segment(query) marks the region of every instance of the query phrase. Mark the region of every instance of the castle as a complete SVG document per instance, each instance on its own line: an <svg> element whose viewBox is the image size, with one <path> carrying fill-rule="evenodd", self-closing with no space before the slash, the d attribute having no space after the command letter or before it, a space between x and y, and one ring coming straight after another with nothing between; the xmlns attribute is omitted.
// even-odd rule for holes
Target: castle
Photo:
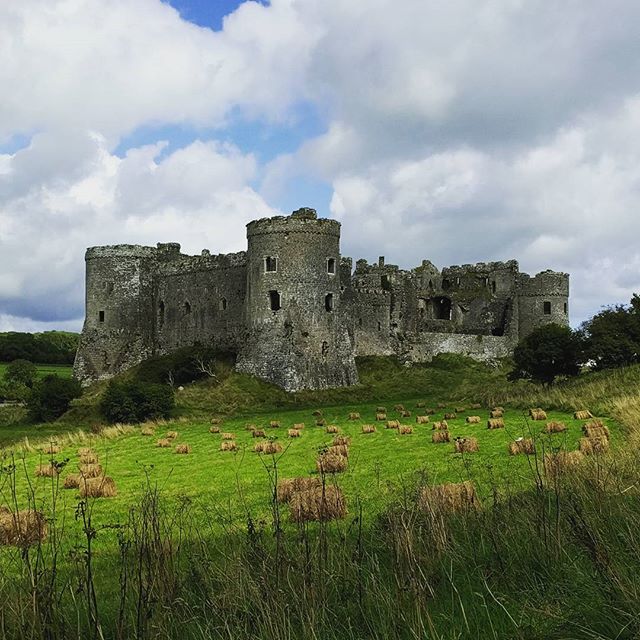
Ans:
<svg viewBox="0 0 640 640"><path fill-rule="evenodd" d="M543 323L568 323L569 275L546 270L533 277L520 272L516 260L449 267L440 271L428 260L408 272L381 259L374 265L358 259L354 271L352 259L340 256L340 222L317 217L314 209L302 208L291 215L254 220L247 225L248 251L214 256L204 249L199 257L181 254L179 244L169 243L154 247L131 245L92 247L86 251L86 317L74 367L75 376L84 383L108 378L151 357L166 354L185 346L200 344L237 354L236 368L292 391L352 385L358 382L355 356L394 355L408 362L424 362L441 352L461 353L485 361L509 355L518 340Z"/></svg>

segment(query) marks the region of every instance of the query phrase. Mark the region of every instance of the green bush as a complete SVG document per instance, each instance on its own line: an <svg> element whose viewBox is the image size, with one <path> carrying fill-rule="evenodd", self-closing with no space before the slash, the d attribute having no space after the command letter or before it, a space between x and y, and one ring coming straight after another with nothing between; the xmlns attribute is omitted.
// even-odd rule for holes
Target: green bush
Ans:
<svg viewBox="0 0 640 640"><path fill-rule="evenodd" d="M109 384L102 398L100 405L100 411L107 420L112 423L136 423L151 419L165 418L169 416L175 405L174 393L171 387L166 384L147 383L138 381L119 381L113 380Z"/></svg>
<svg viewBox="0 0 640 640"><path fill-rule="evenodd" d="M77 380L64 378L54 375L48 375L35 383L27 403L30 420L38 422L49 422L55 420L67 411L72 400L79 397L82 393L80 384Z"/></svg>
<svg viewBox="0 0 640 640"><path fill-rule="evenodd" d="M10 384L21 384L32 389L38 375L37 366L28 360L22 359L16 359L7 366L4 376L5 380Z"/></svg>

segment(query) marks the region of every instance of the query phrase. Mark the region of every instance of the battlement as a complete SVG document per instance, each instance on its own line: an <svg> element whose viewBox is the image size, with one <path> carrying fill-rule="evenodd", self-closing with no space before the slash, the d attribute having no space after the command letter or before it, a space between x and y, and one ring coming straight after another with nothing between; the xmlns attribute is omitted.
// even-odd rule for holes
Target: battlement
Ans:
<svg viewBox="0 0 640 640"><path fill-rule="evenodd" d="M539 273L532 277L525 273L520 273L518 281L518 293L522 296L569 296L569 274L550 270L546 270Z"/></svg>
<svg viewBox="0 0 640 640"><path fill-rule="evenodd" d="M121 245L99 246L90 247L86 251L85 256L85 260L108 258L153 258L157 256L157 249L154 247L139 245L119 244Z"/></svg>
<svg viewBox="0 0 640 640"><path fill-rule="evenodd" d="M327 218L318 218L315 210L308 208L304 208L293 212L290 216L277 216L250 221L247 225L247 237L268 234L282 234L295 233L318 234L332 236L338 238L340 237L340 222Z"/></svg>

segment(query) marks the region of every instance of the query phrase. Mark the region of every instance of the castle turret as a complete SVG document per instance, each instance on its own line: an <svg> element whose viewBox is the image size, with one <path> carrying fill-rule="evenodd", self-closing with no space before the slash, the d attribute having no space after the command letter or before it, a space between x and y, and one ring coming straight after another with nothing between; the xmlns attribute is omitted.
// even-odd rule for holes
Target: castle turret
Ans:
<svg viewBox="0 0 640 640"><path fill-rule="evenodd" d="M520 339L526 336L539 326L552 323L567 325L569 321L568 308L569 286L569 274L546 270L532 277L526 274L520 274L517 289L518 315L519 319L518 334Z"/></svg>
<svg viewBox="0 0 640 640"><path fill-rule="evenodd" d="M328 219L318 219L314 210L305 208L294 212L288 217L276 217L250 222L247 226L248 249L247 256L247 292L246 315L249 338L239 354L237 368L273 382L291 391L307 388L327 388L357 383L354 350L340 302L340 222Z"/></svg>
<svg viewBox="0 0 640 640"><path fill-rule="evenodd" d="M134 365L151 356L153 350L154 314L152 288L152 275L156 252L155 248L130 245L113 246L89 248L86 252L86 316L74 367L74 376L83 382L107 378Z"/></svg>

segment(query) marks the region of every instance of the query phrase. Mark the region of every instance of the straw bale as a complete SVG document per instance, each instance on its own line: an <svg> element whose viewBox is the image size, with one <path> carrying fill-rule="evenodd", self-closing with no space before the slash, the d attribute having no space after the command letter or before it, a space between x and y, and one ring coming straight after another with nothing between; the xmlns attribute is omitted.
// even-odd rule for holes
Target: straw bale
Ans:
<svg viewBox="0 0 640 640"><path fill-rule="evenodd" d="M369 424L364 424L366 425L362 425L362 433L364 434L375 433L377 428L373 425Z"/></svg>
<svg viewBox="0 0 640 640"><path fill-rule="evenodd" d="M223 432L222 435L222 440L234 440L236 439L236 435L234 433L228 432Z"/></svg>
<svg viewBox="0 0 640 640"><path fill-rule="evenodd" d="M603 436L594 436L590 437L584 437L580 439L579 447L579 451L585 455L599 454L604 453L609 450L609 441L607 437Z"/></svg>
<svg viewBox="0 0 640 640"><path fill-rule="evenodd" d="M469 481L458 483L447 483L422 488L419 502L422 509L429 512L437 511L448 512L464 511L470 509L477 509L480 505L479 500L473 483Z"/></svg>
<svg viewBox="0 0 640 640"><path fill-rule="evenodd" d="M221 441L220 446L220 450L223 451L237 451L237 443L234 441L225 440L227 441Z"/></svg>
<svg viewBox="0 0 640 640"><path fill-rule="evenodd" d="M447 420L452 420L457 418L457 415L454 413L445 413L444 415L444 419Z"/></svg>
<svg viewBox="0 0 640 640"><path fill-rule="evenodd" d="M332 444L335 446L340 445L344 445L349 446L351 442L351 438L348 436L342 435L338 435L333 438L333 440Z"/></svg>
<svg viewBox="0 0 640 640"><path fill-rule="evenodd" d="M330 454L334 454L343 456L349 458L349 446L344 444L334 444L327 448L327 452Z"/></svg>
<svg viewBox="0 0 640 640"><path fill-rule="evenodd" d="M466 419L466 423L471 424L480 424L481 422L481 417L479 416L468 416Z"/></svg>
<svg viewBox="0 0 640 640"><path fill-rule="evenodd" d="M429 416L423 415L421 416L416 416L416 423L419 424L429 424L430 420Z"/></svg>
<svg viewBox="0 0 640 640"><path fill-rule="evenodd" d="M432 430L445 431L449 429L448 424L445 419L441 421L434 421L433 425L432 426Z"/></svg>
<svg viewBox="0 0 640 640"><path fill-rule="evenodd" d="M178 432L176 431L168 431L166 434L166 438L170 440L175 440L178 436Z"/></svg>
<svg viewBox="0 0 640 640"><path fill-rule="evenodd" d="M103 470L100 464L95 463L91 464L80 464L79 469L80 475L84 478L93 478L98 477L103 475Z"/></svg>
<svg viewBox="0 0 640 640"><path fill-rule="evenodd" d="M590 411L588 410L579 410L574 412L574 419L580 420L584 420L591 419L594 417Z"/></svg>
<svg viewBox="0 0 640 640"><path fill-rule="evenodd" d="M294 424L293 424L292 428L299 430L301 430L305 428L305 423L296 423Z"/></svg>
<svg viewBox="0 0 640 640"><path fill-rule="evenodd" d="M289 502L291 518L294 522L302 523L312 521L328 521L345 517L347 510L346 501L339 487L329 485L314 488L294 493Z"/></svg>
<svg viewBox="0 0 640 640"><path fill-rule="evenodd" d="M172 445L172 441L167 438L157 439L156 446L159 448L170 448Z"/></svg>
<svg viewBox="0 0 640 640"><path fill-rule="evenodd" d="M104 497L113 497L117 495L117 491L115 483L112 477L104 476L90 478L86 477L81 478L79 482L79 490L81 499L89 497L95 498Z"/></svg>
<svg viewBox="0 0 640 640"><path fill-rule="evenodd" d="M402 417L404 418L411 417L411 412L408 410L404 410L400 412L401 416Z"/></svg>
<svg viewBox="0 0 640 640"><path fill-rule="evenodd" d="M446 443L450 442L450 435L449 431L432 431L432 443Z"/></svg>
<svg viewBox="0 0 640 640"><path fill-rule="evenodd" d="M402 435L411 434L413 433L413 427L408 425L400 425L399 430L398 428L398 433Z"/></svg>
<svg viewBox="0 0 640 640"><path fill-rule="evenodd" d="M459 437L455 439L455 453L466 453L477 452L479 449L478 442L476 438L471 437L463 438Z"/></svg>
<svg viewBox="0 0 640 640"><path fill-rule="evenodd" d="M582 426L582 431L585 437L591 438L598 437L610 438L610 432L607 426L599 420L593 420L593 421L586 423Z"/></svg>
<svg viewBox="0 0 640 640"><path fill-rule="evenodd" d="M397 420L388 420L386 424L386 428L389 429L398 429L400 426L400 422Z"/></svg>
<svg viewBox="0 0 640 640"><path fill-rule="evenodd" d="M222 424L223 421L222 418L218 417L212 417L210 422L211 422L212 425L218 425Z"/></svg>
<svg viewBox="0 0 640 640"><path fill-rule="evenodd" d="M570 470L574 468L584 460L584 454L576 449L572 451L561 451L554 453L546 453L544 459L544 464L547 475L553 477Z"/></svg>
<svg viewBox="0 0 640 640"><path fill-rule="evenodd" d="M325 426L326 422L324 418L321 418L316 420L316 426L322 427Z"/></svg>
<svg viewBox="0 0 640 640"><path fill-rule="evenodd" d="M326 428L326 433L331 434L335 434L339 432L339 428L335 425L328 425Z"/></svg>
<svg viewBox="0 0 640 640"><path fill-rule="evenodd" d="M254 429L252 433L252 437L257 438L262 438L266 437L266 434L264 430L260 429Z"/></svg>
<svg viewBox="0 0 640 640"><path fill-rule="evenodd" d="M59 474L59 470L56 464L52 462L48 462L45 464L40 464L36 466L35 471L35 476L40 477L55 477Z"/></svg>
<svg viewBox="0 0 640 640"><path fill-rule="evenodd" d="M217 434L220 433L221 430L219 426L213 426L209 428L209 432L213 434Z"/></svg>
<svg viewBox="0 0 640 640"><path fill-rule="evenodd" d="M189 454L193 451L190 445L185 443L182 443L175 446L175 453L178 454Z"/></svg>
<svg viewBox="0 0 640 640"><path fill-rule="evenodd" d="M502 410L495 410L495 409L490 412L490 417L495 419L503 417L504 413Z"/></svg>
<svg viewBox="0 0 640 640"><path fill-rule="evenodd" d="M494 418L492 419L490 418L487 423L487 428L490 429L500 429L505 427L504 419L502 418Z"/></svg>
<svg viewBox="0 0 640 640"><path fill-rule="evenodd" d="M361 419L361 417L360 413L356 412L350 412L348 418L350 420L357 420Z"/></svg>
<svg viewBox="0 0 640 640"><path fill-rule="evenodd" d="M64 480L63 489L77 489L79 486L79 482L81 477L80 474L70 473L65 476Z"/></svg>
<svg viewBox="0 0 640 640"><path fill-rule="evenodd" d="M24 548L31 546L46 539L48 529L46 520L43 513L33 510L21 510L12 512L4 506L0 510L0 545L7 546L13 546Z"/></svg>
<svg viewBox="0 0 640 640"><path fill-rule="evenodd" d="M397 404L395 405L394 406L394 410L398 412L405 410L405 408L403 404Z"/></svg>
<svg viewBox="0 0 640 640"><path fill-rule="evenodd" d="M380 413L376 413L376 421L386 421L387 419L387 414L383 412L378 412Z"/></svg>
<svg viewBox="0 0 640 640"><path fill-rule="evenodd" d="M348 464L348 459L346 456L328 451L326 451L319 456L316 462L316 467L319 473L338 473L346 471Z"/></svg>
<svg viewBox="0 0 640 640"><path fill-rule="evenodd" d="M299 430L295 429L288 429L288 437L293 438L295 438L300 437L301 434Z"/></svg>
<svg viewBox="0 0 640 640"><path fill-rule="evenodd" d="M94 464L98 462L99 460L97 454L93 453L88 453L84 455L80 456L80 463L83 464Z"/></svg>
<svg viewBox="0 0 640 640"><path fill-rule="evenodd" d="M269 424L270 428L279 428L281 425L280 421L276 420L271 420Z"/></svg>
<svg viewBox="0 0 640 640"><path fill-rule="evenodd" d="M532 420L536 421L543 420L547 420L547 415L545 411L539 408L529 409L529 414L532 419Z"/></svg>
<svg viewBox="0 0 640 640"><path fill-rule="evenodd" d="M559 433L563 432L567 430L566 424L564 422L554 421L548 421L545 426L545 433Z"/></svg>
<svg viewBox="0 0 640 640"><path fill-rule="evenodd" d="M283 479L278 482L277 489L277 500L282 503L288 503L294 493L317 488L323 486L319 477L298 477L294 478Z"/></svg>
<svg viewBox="0 0 640 640"><path fill-rule="evenodd" d="M533 438L525 438L521 437L512 442L508 444L509 455L518 455L520 454L531 455L535 454L535 444Z"/></svg>

